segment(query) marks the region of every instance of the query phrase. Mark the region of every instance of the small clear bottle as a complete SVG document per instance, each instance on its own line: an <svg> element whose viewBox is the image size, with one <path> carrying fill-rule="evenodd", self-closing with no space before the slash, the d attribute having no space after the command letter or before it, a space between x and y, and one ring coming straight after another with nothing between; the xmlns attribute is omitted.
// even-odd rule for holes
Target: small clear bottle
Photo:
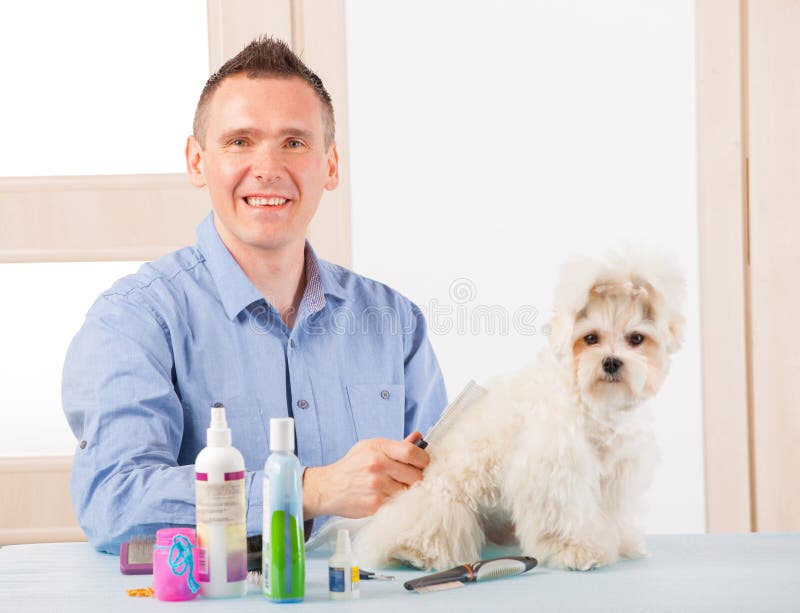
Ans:
<svg viewBox="0 0 800 613"><path fill-rule="evenodd" d="M359 599L360 591L359 584L360 572L353 553L348 529L339 529L337 533L336 550L329 560L329 590L330 598L334 600Z"/></svg>
<svg viewBox="0 0 800 613"><path fill-rule="evenodd" d="M294 602L303 600L305 584L305 560L302 491L302 468L294 452L294 420L290 418L271 418L270 423L270 454L264 468L264 483L263 506L264 511L262 560L263 592L270 600L278 602Z"/></svg>

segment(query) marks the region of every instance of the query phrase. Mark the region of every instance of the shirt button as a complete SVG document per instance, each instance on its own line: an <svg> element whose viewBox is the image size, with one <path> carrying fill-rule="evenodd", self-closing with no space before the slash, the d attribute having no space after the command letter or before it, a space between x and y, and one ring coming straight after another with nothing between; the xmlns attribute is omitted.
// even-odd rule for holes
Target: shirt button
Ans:
<svg viewBox="0 0 800 613"><path fill-rule="evenodd" d="M387 391L389 390L382 390L381 393L381 398L385 400L390 398L390 393Z"/></svg>
<svg viewBox="0 0 800 613"><path fill-rule="evenodd" d="M298 400L297 405L300 409L305 409L309 406L307 401L302 399L300 400Z"/></svg>
<svg viewBox="0 0 800 613"><path fill-rule="evenodd" d="M87 442L86 440L82 440L80 443L80 449L85 449L86 445L87 447Z"/></svg>
<svg viewBox="0 0 800 613"><path fill-rule="evenodd" d="M290 341L290 346L291 348L295 348L295 342L292 338Z"/></svg>

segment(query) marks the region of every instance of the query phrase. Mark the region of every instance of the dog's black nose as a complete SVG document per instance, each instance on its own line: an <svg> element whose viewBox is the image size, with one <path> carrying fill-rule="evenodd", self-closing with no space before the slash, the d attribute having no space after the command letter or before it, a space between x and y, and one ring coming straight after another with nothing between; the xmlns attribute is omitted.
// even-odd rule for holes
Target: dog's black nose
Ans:
<svg viewBox="0 0 800 613"><path fill-rule="evenodd" d="M604 372L608 374L615 374L624 363L616 357L606 357L603 361L602 365Z"/></svg>

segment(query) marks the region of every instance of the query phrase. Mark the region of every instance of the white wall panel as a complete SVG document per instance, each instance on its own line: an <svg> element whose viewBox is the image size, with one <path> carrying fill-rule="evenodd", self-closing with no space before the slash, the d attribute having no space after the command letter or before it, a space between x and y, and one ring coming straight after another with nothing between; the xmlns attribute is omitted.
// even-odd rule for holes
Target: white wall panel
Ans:
<svg viewBox="0 0 800 613"><path fill-rule="evenodd" d="M696 181L694 2L621 1L521 2L429 1L379 2L348 0L346 16L348 55L353 268L396 287L420 305L429 316L432 336L451 396L470 378L482 379L523 366L546 341L541 326L548 320L559 265L568 255L602 253L625 242L651 244L672 251L688 274L687 339L655 404L662 461L650 495L646 526L650 532L703 532L704 526ZM514 314L530 322L533 309L538 313L531 326L514 326ZM505 312L509 330L504 334L497 318ZM488 329L487 316L495 314L495 330Z"/></svg>

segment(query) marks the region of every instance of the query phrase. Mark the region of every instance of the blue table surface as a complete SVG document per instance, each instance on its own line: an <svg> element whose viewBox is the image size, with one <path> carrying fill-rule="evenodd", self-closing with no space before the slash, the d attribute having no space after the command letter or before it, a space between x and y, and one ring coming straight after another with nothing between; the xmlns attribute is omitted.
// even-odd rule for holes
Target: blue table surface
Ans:
<svg viewBox="0 0 800 613"><path fill-rule="evenodd" d="M524 575L464 587L448 591L420 594L405 591L402 582L421 575L420 571L396 568L386 572L398 578L393 582L362 581L359 601L329 601L327 589L327 552L310 552L307 561L306 599L302 603L278 605L266 601L254 586L245 598L233 600L198 599L190 602L168 603L151 598L128 598L126 589L151 586L151 576L121 576L118 557L97 553L86 542L6 546L0 549L0 612L33 611L148 611L170 609L256 611L283 605L293 611L432 611L532 611L536 613L554 611L653 612L657 611L738 612L800 612L800 533L759 533L732 535L663 535L647 537L651 556L588 572L575 572L538 568Z"/></svg>

